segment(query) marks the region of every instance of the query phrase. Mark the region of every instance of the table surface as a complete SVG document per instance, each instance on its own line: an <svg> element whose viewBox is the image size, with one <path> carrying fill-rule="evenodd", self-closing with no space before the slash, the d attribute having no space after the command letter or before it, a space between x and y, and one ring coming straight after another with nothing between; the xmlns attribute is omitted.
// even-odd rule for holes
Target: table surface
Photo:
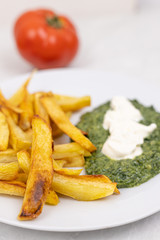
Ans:
<svg viewBox="0 0 160 240"><path fill-rule="evenodd" d="M74 12L69 12L77 27L81 43L80 51L74 62L68 67L75 68L96 69L123 74L134 77L142 78L147 82L151 82L159 87L160 81L160 34L159 30L160 16L160 4L159 0L141 0L139 8L133 14L113 15L100 15L90 16L88 15L75 17ZM85 239L108 239L112 240L117 239L137 240L141 239L159 239L160 235L160 212L138 222L111 229L87 232L65 233L60 233L44 232L22 229L0 223L0 239L24 239L40 239L57 239L55 240L66 239L70 240L74 239L78 240ZM38 7L36 0L32 5L26 0L20 5L20 0L15 0L14 3L17 7L17 12L11 8L7 8L11 2L6 0L4 4L4 10L8 11L9 18L2 21L2 16L0 16L0 67L0 82L13 77L17 75L31 71L32 67L22 60L17 53L13 39L12 33L13 21L18 13L25 10L25 8L29 8L33 5Z"/></svg>

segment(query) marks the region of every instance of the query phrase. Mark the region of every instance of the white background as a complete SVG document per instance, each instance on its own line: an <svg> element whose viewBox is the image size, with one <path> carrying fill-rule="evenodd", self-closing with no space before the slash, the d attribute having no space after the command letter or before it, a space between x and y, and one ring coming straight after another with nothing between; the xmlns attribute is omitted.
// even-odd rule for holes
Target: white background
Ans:
<svg viewBox="0 0 160 240"><path fill-rule="evenodd" d="M60 13L65 13L71 17L75 24L79 33L79 37L81 42L79 53L74 61L69 67L75 68L97 69L114 72L144 79L147 82L151 82L159 87L160 81L160 0L138 0L139 5L135 11L121 11L118 13L110 13L106 5L108 1L100 0L87 0L83 1L65 0L13 0L0 1L0 82L17 75L29 71L33 68L21 59L16 50L12 33L14 21L18 14L27 9L38 7L49 7L56 10ZM54 239L58 240L65 239L70 240L75 239L80 240L84 239L101 240L105 239L118 240L125 239L130 240L134 239L139 240L160 239L160 212L148 218L125 226L109 229L91 232L77 233L51 233L27 230L0 224L0 239L24 239L40 239Z"/></svg>

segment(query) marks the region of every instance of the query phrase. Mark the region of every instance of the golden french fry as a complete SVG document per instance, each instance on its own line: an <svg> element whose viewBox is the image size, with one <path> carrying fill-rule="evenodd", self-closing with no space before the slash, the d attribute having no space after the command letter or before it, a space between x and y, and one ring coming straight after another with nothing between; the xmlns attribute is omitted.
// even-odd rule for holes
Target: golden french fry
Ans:
<svg viewBox="0 0 160 240"><path fill-rule="evenodd" d="M20 105L20 108L24 111L20 114L20 118L19 125L23 130L29 130L27 129L31 128L31 122L34 114L33 109L33 96L29 94L27 90L26 89L26 94L24 100Z"/></svg>
<svg viewBox="0 0 160 240"><path fill-rule="evenodd" d="M23 197L25 193L26 188L26 184L22 183L24 182L19 181L15 180L17 181L0 181L0 194L5 194L15 196ZM59 201L57 194L53 191L55 190L49 190L49 192L47 196L46 202L44 203L51 205L57 205Z"/></svg>
<svg viewBox="0 0 160 240"><path fill-rule="evenodd" d="M72 115L72 111L68 111L64 113L66 114L66 115L70 120L70 118Z"/></svg>
<svg viewBox="0 0 160 240"><path fill-rule="evenodd" d="M64 162L65 160L64 167L83 167L85 162L84 156L82 155L78 155L76 156L64 158L63 157Z"/></svg>
<svg viewBox="0 0 160 240"><path fill-rule="evenodd" d="M25 184L21 182L17 181L7 181L9 182L5 181L0 181L0 194L5 194L10 195L23 197L25 192Z"/></svg>
<svg viewBox="0 0 160 240"><path fill-rule="evenodd" d="M43 95L43 93L38 92L34 94L34 108L35 114L39 116L43 119L49 124L50 124L50 121L49 116L46 110L42 104L40 100L40 99Z"/></svg>
<svg viewBox="0 0 160 240"><path fill-rule="evenodd" d="M23 182L19 181L18 182L16 178L15 180L5 181L3 182L9 183L13 185L15 185L19 186L26 187L26 184Z"/></svg>
<svg viewBox="0 0 160 240"><path fill-rule="evenodd" d="M20 167L24 172L24 173L28 174L29 173L30 165L30 155L26 150L22 150L18 152L17 155L18 162Z"/></svg>
<svg viewBox="0 0 160 240"><path fill-rule="evenodd" d="M24 84L23 82L23 84L17 91L9 100L10 103L15 106L19 106L23 101L25 97L26 91L27 88L29 83L32 78L34 73L35 73L36 69L35 71L34 69L28 78Z"/></svg>
<svg viewBox="0 0 160 240"><path fill-rule="evenodd" d="M8 149L4 151L0 151L0 162L7 163L15 161L17 161L17 155L16 157L17 152L15 150L11 149Z"/></svg>
<svg viewBox="0 0 160 240"><path fill-rule="evenodd" d="M91 152L96 150L96 147L91 143L89 139L84 136L79 129L74 126L67 117L64 112L57 103L53 96L45 96L41 98L41 101L46 109L48 113L51 118L61 130L65 133L73 140L81 145L82 147Z"/></svg>
<svg viewBox="0 0 160 240"><path fill-rule="evenodd" d="M78 143L73 142L71 143L70 143L54 145L53 158L57 160L57 159L61 159L75 157L79 155L82 155L86 157L91 156L90 152L89 152L78 144Z"/></svg>
<svg viewBox="0 0 160 240"><path fill-rule="evenodd" d="M5 107L12 113L17 115L18 114L22 112L23 112L20 108L13 105L10 101L5 98L1 90L0 91L0 101L1 105Z"/></svg>
<svg viewBox="0 0 160 240"><path fill-rule="evenodd" d="M53 158L57 160L57 159L61 159L74 157L79 155L90 156L91 156L90 152L85 149L80 145L77 143L73 142L71 143L56 145L54 145Z"/></svg>
<svg viewBox="0 0 160 240"><path fill-rule="evenodd" d="M34 116L32 123L33 137L31 157L31 164L29 173L27 183L25 194L22 206L22 208L18 217L19 220L28 220L36 218L41 212L44 204L46 200L52 182L53 176L53 171L52 150L52 133L50 128L43 119L37 116Z"/></svg>
<svg viewBox="0 0 160 240"><path fill-rule="evenodd" d="M7 121L5 116L1 111L0 113L0 151L3 151L7 149L8 148L9 136L9 129Z"/></svg>
<svg viewBox="0 0 160 240"><path fill-rule="evenodd" d="M53 139L57 139L55 138L59 137L64 134L57 126L54 122L51 122L52 133L53 135Z"/></svg>
<svg viewBox="0 0 160 240"><path fill-rule="evenodd" d="M9 125L10 129L10 143L14 150L18 151L22 149L28 149L31 145L31 141L32 141L25 132L24 132L16 125L14 125L14 123L12 121L8 120Z"/></svg>
<svg viewBox="0 0 160 240"><path fill-rule="evenodd" d="M62 135L63 133L64 132L60 129L58 127L54 122L51 122L51 124L53 136L54 139ZM66 116L69 118L70 118L72 114L71 110L70 112L65 112Z"/></svg>
<svg viewBox="0 0 160 240"><path fill-rule="evenodd" d="M2 108L2 110L5 115L9 126L10 134L10 138L9 140L10 144L14 150L18 151L22 149L28 149L31 145L32 139L24 132L23 131L19 126L17 126L11 117L8 111L6 110L8 109Z"/></svg>
<svg viewBox="0 0 160 240"><path fill-rule="evenodd" d="M85 160L84 161L84 157L83 155L79 155L71 158L65 158L65 160L56 160L57 161L53 160L53 165L55 170L59 173L69 175L79 175L80 173L79 174L75 172L75 174L70 171L71 172L67 172L68 170L72 170L73 169L68 169L65 171L61 171L61 170L60 168L65 167L80 167L84 166ZM114 191L114 193L118 194L120 193L118 189L117 190L117 186ZM106 175L105 178L106 176L106 181L108 181L108 183L112 183L112 182ZM60 163L61 164L61 161L63 165L61 165L59 165L59 161ZM63 168L62 170L64 169L66 168ZM56 165L55 163L56 161Z"/></svg>
<svg viewBox="0 0 160 240"><path fill-rule="evenodd" d="M18 167L18 162L12 162L8 163L0 163L0 180L12 180L16 179L16 178L18 174L19 166Z"/></svg>
<svg viewBox="0 0 160 240"><path fill-rule="evenodd" d="M62 168L63 168L66 163L66 160L55 160L55 161L61 169Z"/></svg>
<svg viewBox="0 0 160 240"><path fill-rule="evenodd" d="M12 111L16 113L22 113L23 111L23 110L17 107L16 107L6 99L5 98L2 93L0 89L0 103L1 105L6 107Z"/></svg>
<svg viewBox="0 0 160 240"><path fill-rule="evenodd" d="M3 157L10 156L16 156L16 152L17 153L14 149L10 148L8 148L8 149L4 151L0 151L0 157L5 156Z"/></svg>
<svg viewBox="0 0 160 240"><path fill-rule="evenodd" d="M58 164L53 158L52 156L53 164L53 170L61 169L61 168Z"/></svg>
<svg viewBox="0 0 160 240"><path fill-rule="evenodd" d="M55 170L56 173L62 174L70 176L70 175L73 176L77 176L81 174L79 173L81 173L83 169L74 169L63 168Z"/></svg>
<svg viewBox="0 0 160 240"><path fill-rule="evenodd" d="M20 166L23 170L26 173L22 173L18 174L18 176L16 180L18 180L22 182L26 183L27 181L30 165L30 157L29 153L25 150L21 150L21 151L17 153L18 162ZM59 201L57 194L52 190L50 189L48 194L47 196L46 203L52 205L57 205Z"/></svg>
<svg viewBox="0 0 160 240"><path fill-rule="evenodd" d="M45 203L51 205L57 205L59 203L59 199L57 195L54 190L52 190L50 189L47 196L46 201Z"/></svg>
<svg viewBox="0 0 160 240"><path fill-rule="evenodd" d="M18 173L17 178L16 176L16 181L19 181L25 183L27 182L28 176L26 173Z"/></svg>
<svg viewBox="0 0 160 240"><path fill-rule="evenodd" d="M53 95L55 98L57 102L64 111L76 111L84 107L92 105L91 104L91 100L90 96L78 97L72 97L63 95L53 94Z"/></svg>
<svg viewBox="0 0 160 240"><path fill-rule="evenodd" d="M57 173L69 175L79 175L81 173L82 169L73 169L61 168L55 160L53 158L53 168Z"/></svg>
<svg viewBox="0 0 160 240"><path fill-rule="evenodd" d="M10 115L14 121L17 126L18 124L19 118L19 114L15 112L8 109L10 114Z"/></svg>
<svg viewBox="0 0 160 240"><path fill-rule="evenodd" d="M4 151L0 151L0 163L4 163L17 162L17 160L16 151L12 149L8 149Z"/></svg>
<svg viewBox="0 0 160 240"><path fill-rule="evenodd" d="M25 134L29 137L27 138L32 139L32 129L31 128L26 131L25 130Z"/></svg>
<svg viewBox="0 0 160 240"><path fill-rule="evenodd" d="M113 194L116 187L116 183L108 183L105 176L103 175L87 175L81 176L83 175L77 176L69 176L61 174L54 172L52 186L55 191L62 194L73 198L82 201L89 201L94 200L108 196Z"/></svg>
<svg viewBox="0 0 160 240"><path fill-rule="evenodd" d="M119 194L120 194L120 192L117 187L116 187L114 191L114 193ZM112 183L112 182L106 175L105 178L106 176L106 180L108 183Z"/></svg>

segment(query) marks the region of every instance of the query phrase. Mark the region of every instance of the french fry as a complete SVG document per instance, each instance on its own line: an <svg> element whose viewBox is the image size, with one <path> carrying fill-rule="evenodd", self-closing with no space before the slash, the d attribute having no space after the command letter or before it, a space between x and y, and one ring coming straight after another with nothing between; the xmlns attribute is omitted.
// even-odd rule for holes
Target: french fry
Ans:
<svg viewBox="0 0 160 240"><path fill-rule="evenodd" d="M79 129L74 126L67 117L64 112L57 103L54 97L49 96L45 96L41 98L41 101L46 109L48 113L51 118L61 130L65 133L73 140L78 143L84 148L89 151L92 152L96 150L96 147L91 143L89 139L84 136Z"/></svg>
<svg viewBox="0 0 160 240"><path fill-rule="evenodd" d="M52 156L53 164L53 170L57 170L62 168L58 165L58 164L53 158Z"/></svg>
<svg viewBox="0 0 160 240"><path fill-rule="evenodd" d="M15 112L8 109L10 114L10 115L14 121L17 126L18 124L19 118L19 114Z"/></svg>
<svg viewBox="0 0 160 240"><path fill-rule="evenodd" d="M18 174L19 166L18 167L18 162L12 162L8 163L0 163L0 180L12 180L16 179L16 178Z"/></svg>
<svg viewBox="0 0 160 240"><path fill-rule="evenodd" d="M18 162L20 167L24 172L24 173L28 174L29 173L30 165L30 157L29 153L25 150L22 150L18 152L17 155Z"/></svg>
<svg viewBox="0 0 160 240"><path fill-rule="evenodd" d="M85 160L83 155L78 155L76 156L64 158L63 157L64 162L65 160L64 167L83 167L85 163Z"/></svg>
<svg viewBox="0 0 160 240"><path fill-rule="evenodd" d="M114 191L115 194L120 194L120 192L117 187L116 187ZM112 182L106 175L105 178L106 176L106 180L108 183L112 183Z"/></svg>
<svg viewBox="0 0 160 240"><path fill-rule="evenodd" d="M0 164L2 162L3 163L7 163L15 161L17 161L16 151L12 149L8 149L4 151L0 151Z"/></svg>
<svg viewBox="0 0 160 240"><path fill-rule="evenodd" d="M52 150L52 135L51 130L44 120L35 115L32 121L33 137L31 157L31 164L28 178L27 183L25 194L22 206L22 208L18 217L19 220L30 220L36 218L41 212L49 191L52 182L53 176L53 171Z"/></svg>
<svg viewBox="0 0 160 240"><path fill-rule="evenodd" d="M26 94L26 90L31 79L32 79L33 75L34 74L36 70L33 70L29 77L28 78L24 84L23 82L23 84L17 91L9 100L9 102L13 105L17 107L18 106L22 103L24 99Z"/></svg>
<svg viewBox="0 0 160 240"><path fill-rule="evenodd" d="M18 162L20 167L22 168L25 173L19 174L17 180L21 181L22 182L26 183L27 181L30 165L30 157L29 153L25 150L21 150L21 151L17 153ZM46 203L52 205L57 205L59 201L57 194L52 190L50 189L48 194L47 196Z"/></svg>
<svg viewBox="0 0 160 240"><path fill-rule="evenodd" d="M4 194L9 195L23 197L25 194L26 186L23 182L17 181L0 181L0 194ZM49 190L49 192L47 196L46 201L45 203L51 205L57 205L59 201L57 194L52 190Z"/></svg>
<svg viewBox="0 0 160 240"><path fill-rule="evenodd" d="M8 100L6 100L1 91L0 89L0 103L1 105L6 107L12 111L16 113L21 113L24 111L20 109L21 108L15 107L13 104L12 106L12 102L11 104Z"/></svg>
<svg viewBox="0 0 160 240"><path fill-rule="evenodd" d="M54 122L51 122L51 124L53 136L54 139L62 135L63 133L64 132L60 129L58 127ZM69 118L70 118L72 114L71 110L70 112L65 112L66 116Z"/></svg>
<svg viewBox="0 0 160 240"><path fill-rule="evenodd" d="M49 205L57 205L59 203L59 199L57 195L54 190L50 189L47 196L46 201L45 203Z"/></svg>
<svg viewBox="0 0 160 240"><path fill-rule="evenodd" d="M33 96L29 94L27 90L26 89L26 94L24 100L20 105L20 108L24 111L20 114L20 118L19 125L23 130L27 130L31 128L31 122L34 114L33 109Z"/></svg>
<svg viewBox="0 0 160 240"><path fill-rule="evenodd" d="M58 173L68 175L79 175L81 173L82 169L73 169L61 168L53 158L53 169Z"/></svg>
<svg viewBox="0 0 160 240"><path fill-rule="evenodd" d="M18 173L17 178L16 176L16 181L20 181L21 182L26 183L28 178L28 174L24 173Z"/></svg>
<svg viewBox="0 0 160 240"><path fill-rule="evenodd" d="M23 182L21 182L16 180L13 180L9 181L3 181L10 184L19 186L26 187L26 184Z"/></svg>
<svg viewBox="0 0 160 240"><path fill-rule="evenodd" d="M17 160L16 154L17 156L17 153L14 149L10 148L8 148L8 149L4 151L0 151L0 160L5 162L6 158L13 159L11 158L16 158Z"/></svg>
<svg viewBox="0 0 160 240"><path fill-rule="evenodd" d="M87 175L81 176L83 175L77 176L69 176L61 174L54 172L53 180L52 185L53 189L57 192L75 199L81 201L89 201L94 200L108 196L113 194L116 187L116 183L108 183L108 181L104 175Z"/></svg>
<svg viewBox="0 0 160 240"><path fill-rule="evenodd" d="M66 163L66 160L55 160L55 161L61 169L62 168L63 168Z"/></svg>
<svg viewBox="0 0 160 240"><path fill-rule="evenodd" d="M34 108L35 114L39 116L43 119L49 124L50 124L50 121L49 116L46 110L42 104L40 100L40 99L43 95L43 93L39 92L38 92L34 94Z"/></svg>
<svg viewBox="0 0 160 240"><path fill-rule="evenodd" d="M53 94L53 95L57 102L64 111L76 111L84 107L92 105L91 104L91 100L90 96L78 97L72 97L63 95Z"/></svg>
<svg viewBox="0 0 160 240"><path fill-rule="evenodd" d="M25 134L28 136L26 137L32 140L32 129L31 128L26 131L25 130Z"/></svg>
<svg viewBox="0 0 160 240"><path fill-rule="evenodd" d="M71 169L65 168L61 168L54 171L57 173L62 174L69 176L71 175L72 176L77 176L81 174L79 173L81 173L83 169Z"/></svg>
<svg viewBox="0 0 160 240"><path fill-rule="evenodd" d="M51 122L51 126L52 130L53 139L57 139L55 138L59 137L64 134L57 126L54 122Z"/></svg>
<svg viewBox="0 0 160 240"><path fill-rule="evenodd" d="M53 158L57 160L57 159L61 159L74 157L79 155L90 156L91 156L90 152L85 149L80 145L77 143L73 142L71 143L56 145L54 145L54 147Z"/></svg>
<svg viewBox="0 0 160 240"><path fill-rule="evenodd" d="M23 197L25 192L25 184L21 182L17 181L7 181L9 182L5 181L0 181L0 194L5 194L10 195Z"/></svg>
<svg viewBox="0 0 160 240"><path fill-rule="evenodd" d="M14 150L18 151L22 149L28 149L31 145L31 143L32 139L24 132L23 131L19 126L17 126L11 117L8 111L6 110L8 109L2 108L2 110L5 115L9 126L10 134L10 144Z"/></svg>
<svg viewBox="0 0 160 240"><path fill-rule="evenodd" d="M3 151L7 149L8 148L9 136L9 130L7 121L5 116L1 111L0 113L0 151Z"/></svg>
<svg viewBox="0 0 160 240"><path fill-rule="evenodd" d="M83 155L79 155L74 157L69 158L65 158L64 160L60 160L56 160L56 163L59 164L59 161L61 165L61 161L62 161L63 166L62 164L62 166L57 165L60 167L80 167L84 166L85 160L84 161L84 157ZM58 173L71 175L80 175L78 174L68 174L67 171L65 172L58 170L60 171L57 171ZM114 191L114 193L118 194L120 193L118 189L117 190L117 186ZM108 181L108 183L112 183L112 182L106 175L105 178L106 176L106 181ZM68 169L71 170L73 169ZM57 169L58 169L57 167L56 171Z"/></svg>

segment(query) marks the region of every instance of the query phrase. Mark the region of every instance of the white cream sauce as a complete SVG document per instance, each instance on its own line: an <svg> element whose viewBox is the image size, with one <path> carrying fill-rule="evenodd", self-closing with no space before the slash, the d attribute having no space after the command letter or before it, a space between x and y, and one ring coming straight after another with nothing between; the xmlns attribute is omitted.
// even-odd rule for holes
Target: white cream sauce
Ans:
<svg viewBox="0 0 160 240"><path fill-rule="evenodd" d="M107 111L104 117L103 126L104 129L109 130L110 134L103 146L102 151L103 154L111 158L116 160L127 159L127 158L132 159L137 156L142 154L142 149L139 145L143 144L145 138L156 129L157 125L153 123L148 126L139 123L143 118L139 110L134 107L131 102L124 97L120 96L112 97L111 104L111 109Z"/></svg>

